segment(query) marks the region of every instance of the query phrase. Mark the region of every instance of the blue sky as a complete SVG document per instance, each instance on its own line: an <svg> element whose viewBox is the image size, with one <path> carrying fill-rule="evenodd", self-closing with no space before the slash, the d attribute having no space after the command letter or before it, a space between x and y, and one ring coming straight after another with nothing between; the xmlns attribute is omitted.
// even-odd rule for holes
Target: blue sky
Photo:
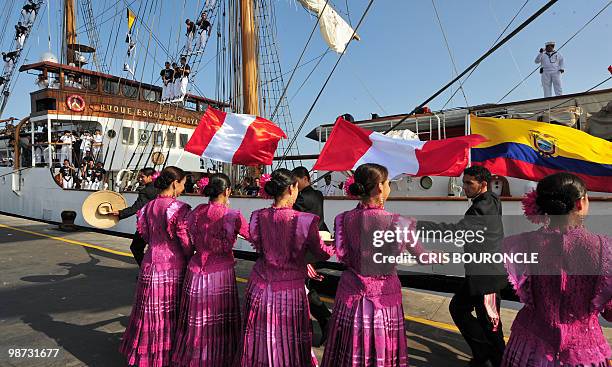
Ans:
<svg viewBox="0 0 612 367"><path fill-rule="evenodd" d="M302 137L318 124L332 122L339 114L350 113L357 119L367 119L372 112L382 115L408 112L454 76L452 65L430 0L376 0L358 32L362 41L352 43L301 133L298 142L301 153L315 153L319 145ZM484 62L464 85L469 105L496 102L536 66L533 61L544 41L553 40L560 46L610 0L561 0L549 10ZM492 43L525 0L435 0L459 72L481 55ZM612 5L562 50L567 65L563 83L564 93L580 92L590 88L608 76L607 66L612 63ZM316 20L292 0L275 0L280 58L284 73L292 70ZM176 49L177 31L179 26L183 43L183 17L193 17L200 0L129 0L133 9L157 2L165 16L162 23L159 17L150 17L149 22L159 38ZM294 124L301 122L337 58L335 54L329 53L306 84L290 103ZM105 49L113 23L111 15L115 12L120 13L121 29L112 62L112 70L119 74L123 63L125 22L124 0L97 21L110 20L101 26L101 39ZM3 116L24 117L29 111L29 101L23 98L33 90L34 76L21 74ZM47 49L47 13L26 45L29 62L36 62ZM534 75L503 101L509 101L540 97L542 93L538 73ZM368 0L335 0L333 4L343 16L349 15L354 25L367 5ZM215 64L214 60L199 72L196 83L206 96L215 97ZM57 53L59 27L57 22L60 0L51 0L52 50ZM303 60L309 60L324 53L326 46L317 30ZM544 4L545 0L530 0L510 29L514 28ZM292 98L314 63L299 69L287 94ZM156 81L158 72L149 55L143 79L146 83ZM2 48L8 50L12 29L19 11L15 7L13 17L2 40ZM115 4L116 0L94 0L94 9L97 13ZM440 109L451 95L447 92L429 104L432 109ZM463 95L458 93L448 107L465 106ZM214 57L216 48L214 43L208 44L204 60ZM147 42L148 32L140 27L141 45ZM162 63L165 58L159 48L156 52L157 63ZM139 64L143 65L145 53L141 51ZM612 88L612 81L599 88ZM80 39L87 43L84 31Z"/></svg>

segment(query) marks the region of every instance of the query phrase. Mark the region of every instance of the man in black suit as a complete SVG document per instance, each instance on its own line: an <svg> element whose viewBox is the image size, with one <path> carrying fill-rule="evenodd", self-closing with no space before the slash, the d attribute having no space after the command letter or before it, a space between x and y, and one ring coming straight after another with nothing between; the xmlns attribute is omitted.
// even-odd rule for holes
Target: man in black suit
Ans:
<svg viewBox="0 0 612 367"><path fill-rule="evenodd" d="M140 170L137 179L140 184L145 186L139 190L137 199L131 206L121 210L113 212L110 214L118 216L120 220L127 218L135 214L150 201L156 198L159 192L159 190L153 186L153 175L156 171L152 168L147 167ZM144 257L146 243L137 230L133 236L133 240L130 246L130 249L137 263L140 266Z"/></svg>
<svg viewBox="0 0 612 367"><path fill-rule="evenodd" d="M323 203L324 199L322 193L312 188L310 181L310 176L307 168L301 166L293 169L293 173L297 176L298 184L298 196L293 206L295 210L314 214L319 217L319 231L329 231L327 226L324 221L324 214ZM322 331L321 345L325 342L327 335L327 327L331 313L325 304L321 300L315 289L310 286L311 279L307 279L306 285L309 290L308 295L310 308L310 312L317 321Z"/></svg>
<svg viewBox="0 0 612 367"><path fill-rule="evenodd" d="M460 288L453 297L449 306L450 314L472 351L473 358L468 365L473 367L500 366L505 348L501 320L499 316L500 306L500 292L507 284L506 272L502 264L480 263L465 263L465 278ZM466 169L463 176L463 188L466 195L473 203L466 212L464 218L457 223L437 223L422 221L417 222L417 229L429 231L450 231L456 233L467 230L482 231L481 241L474 241L463 246L464 253L502 253L501 244L504 234L503 225L501 219L502 209L498 196L488 190L491 174L487 169L481 166L473 166ZM475 309L476 317L471 314Z"/></svg>

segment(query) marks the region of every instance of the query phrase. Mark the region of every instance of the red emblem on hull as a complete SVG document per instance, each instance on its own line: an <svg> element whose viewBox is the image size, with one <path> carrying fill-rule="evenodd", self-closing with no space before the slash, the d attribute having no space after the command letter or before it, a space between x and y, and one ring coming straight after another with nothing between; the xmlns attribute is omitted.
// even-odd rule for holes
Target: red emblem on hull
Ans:
<svg viewBox="0 0 612 367"><path fill-rule="evenodd" d="M72 111L78 112L82 112L85 108L85 100L79 95L74 94L76 95L71 95L66 98L66 104L68 109Z"/></svg>

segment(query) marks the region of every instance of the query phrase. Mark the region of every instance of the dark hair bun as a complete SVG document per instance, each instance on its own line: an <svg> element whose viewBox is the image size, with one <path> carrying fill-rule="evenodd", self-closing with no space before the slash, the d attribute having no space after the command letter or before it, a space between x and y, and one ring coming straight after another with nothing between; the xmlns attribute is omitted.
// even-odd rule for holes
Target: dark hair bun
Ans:
<svg viewBox="0 0 612 367"><path fill-rule="evenodd" d="M355 182L349 186L349 192L353 195L363 199L369 197L375 187L377 187L379 183L385 182L388 178L388 172L387 168L381 165L372 163L367 163L359 166L355 171L354 178Z"/></svg>
<svg viewBox="0 0 612 367"><path fill-rule="evenodd" d="M583 181L578 177L569 173L557 173L546 177L539 182L537 188L537 192L536 203L539 209L543 214L552 215L565 215L574 210L576 201L581 199L586 193L586 187Z"/></svg>
<svg viewBox="0 0 612 367"><path fill-rule="evenodd" d="M271 178L264 186L264 191L269 195L273 197L276 197L280 195L285 190L281 190L281 185L276 181L272 179Z"/></svg>
<svg viewBox="0 0 612 367"><path fill-rule="evenodd" d="M174 180L170 179L172 178L167 176L162 176L161 174L155 179L154 186L154 187L159 188L157 189L163 190L169 187Z"/></svg>
<svg viewBox="0 0 612 367"><path fill-rule="evenodd" d="M289 170L285 168L281 168L272 172L270 180L266 183L264 187L264 191L269 195L275 198L281 197L288 187L294 185L297 181L297 177L294 173Z"/></svg>
<svg viewBox="0 0 612 367"><path fill-rule="evenodd" d="M157 189L163 190L167 189L174 181L181 181L185 178L186 174L182 169L174 166L168 166L161 171L159 176L156 179L154 183L154 187L159 188Z"/></svg>
<svg viewBox="0 0 612 367"><path fill-rule="evenodd" d="M553 215L566 215L574 209L575 205L575 200L571 199L573 198L561 192L555 193L543 193L542 195L538 195L536 202L537 205L544 214Z"/></svg>
<svg viewBox="0 0 612 367"><path fill-rule="evenodd" d="M353 182L349 187L349 191L351 194L351 195L360 197L365 195L365 188L362 183L357 182Z"/></svg>
<svg viewBox="0 0 612 367"><path fill-rule="evenodd" d="M231 187L231 182L228 176L222 173L216 173L209 177L208 184L204 187L203 194L208 197L212 199L217 197L223 193L226 189Z"/></svg>

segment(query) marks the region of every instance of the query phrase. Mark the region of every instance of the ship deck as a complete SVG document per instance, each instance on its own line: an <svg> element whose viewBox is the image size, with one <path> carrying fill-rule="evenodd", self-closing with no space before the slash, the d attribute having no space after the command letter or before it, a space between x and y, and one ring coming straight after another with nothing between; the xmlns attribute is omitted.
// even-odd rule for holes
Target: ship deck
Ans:
<svg viewBox="0 0 612 367"><path fill-rule="evenodd" d="M57 225L0 215L0 266L3 270L0 297L3 301L0 305L0 366L122 366L126 363L118 351L121 336L127 324L135 288L138 269L129 251L130 239L95 232L81 231L68 233L57 230ZM411 366L463 366L470 357L470 351L448 314L449 294L403 288L406 328ZM8 358L8 348L58 348L57 356L50 358ZM502 301L502 319L506 337L510 332L510 326L521 304L515 302ZM236 267L240 296L243 296L252 261L239 260ZM609 342L612 342L612 324L604 323L604 332ZM322 288L323 300L331 308L333 304L333 294L326 294ZM315 340L321 336L318 327L314 322ZM316 355L321 358L324 348L316 348ZM328 273L328 279L334 279L333 273Z"/></svg>

